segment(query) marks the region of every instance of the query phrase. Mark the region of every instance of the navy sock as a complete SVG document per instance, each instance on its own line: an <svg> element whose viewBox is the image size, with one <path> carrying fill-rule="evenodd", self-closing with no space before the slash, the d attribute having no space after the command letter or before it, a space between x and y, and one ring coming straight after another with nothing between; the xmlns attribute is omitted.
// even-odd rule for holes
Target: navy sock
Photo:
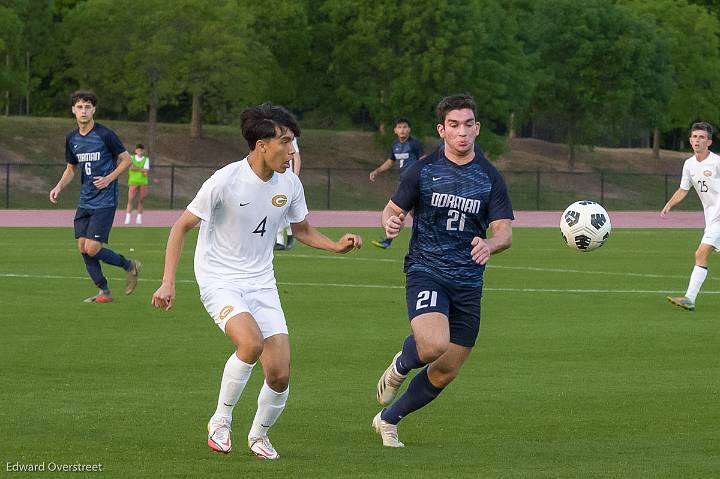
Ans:
<svg viewBox="0 0 720 479"><path fill-rule="evenodd" d="M86 266L86 268L91 278L98 288L104 291L108 290L107 280L104 276L99 261L95 258L83 253L82 256Z"/></svg>
<svg viewBox="0 0 720 479"><path fill-rule="evenodd" d="M392 243L393 239L389 238L388 239L387 237L385 241L390 244Z"/></svg>
<svg viewBox="0 0 720 479"><path fill-rule="evenodd" d="M395 365L398 372L403 375L406 375L413 369L421 367L425 364L420 359L417 350L415 339L412 334L405 339L402 350L402 354L397 358Z"/></svg>
<svg viewBox="0 0 720 479"><path fill-rule="evenodd" d="M441 393L443 389L437 388L431 384L427 374L427 368L423 368L411 381L406 392L394 403L383 411L381 415L381 419L392 424L398 424L401 419L411 413L423 407L431 402Z"/></svg>
<svg viewBox="0 0 720 479"><path fill-rule="evenodd" d="M121 267L126 270L129 270L131 266L131 262L123 256L119 254L108 248L102 248L95 256L96 259L104 262L111 265Z"/></svg>

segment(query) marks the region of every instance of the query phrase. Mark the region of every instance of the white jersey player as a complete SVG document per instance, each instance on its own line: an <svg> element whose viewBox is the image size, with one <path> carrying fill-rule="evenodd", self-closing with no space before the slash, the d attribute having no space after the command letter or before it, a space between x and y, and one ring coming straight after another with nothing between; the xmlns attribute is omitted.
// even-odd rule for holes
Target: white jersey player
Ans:
<svg viewBox="0 0 720 479"><path fill-rule="evenodd" d="M709 151L709 147L712 143L713 128L710 124L703 122L692 124L691 133L689 140L695 154L684 163L680 187L673 195L662 210L661 216L665 217L671 209L686 197L691 187L695 189L703 205L705 221L705 228L700 244L695 253L695 265L693 269L685 296L667 296L668 301L677 306L687 310L694 310L696 298L707 275L708 260L711 253L720 248L720 156Z"/></svg>
<svg viewBox="0 0 720 479"><path fill-rule="evenodd" d="M225 363L216 410L208 424L208 445L215 451L228 453L231 449L232 412L258 359L262 363L265 380L259 395L257 412L248 436L248 446L257 457L276 460L279 456L268 439L267 432L282 412L289 393L290 355L287 326L276 287L272 263L276 231L289 221L298 240L312 247L342 253L362 247L361 237L347 233L339 241L332 241L310 225L305 218L308 212L301 183L295 174L286 171L294 153L292 139L300 132L295 118L284 108L266 103L246 110L241 115L242 133L250 148L249 157L220 169L204 183L197 195L173 226L167 244L163 282L152 298L153 307L168 309L172 307L175 295L175 276L185 236L194 227L200 223L194 266L203 305L218 326L234 343L236 350Z"/></svg>
<svg viewBox="0 0 720 479"><path fill-rule="evenodd" d="M278 229L274 250L280 250L291 249L294 245L294 239L291 227L289 222L286 222L282 228ZM293 138L293 145L294 153L290 165L290 169L294 174L299 176L302 162L297 138Z"/></svg>

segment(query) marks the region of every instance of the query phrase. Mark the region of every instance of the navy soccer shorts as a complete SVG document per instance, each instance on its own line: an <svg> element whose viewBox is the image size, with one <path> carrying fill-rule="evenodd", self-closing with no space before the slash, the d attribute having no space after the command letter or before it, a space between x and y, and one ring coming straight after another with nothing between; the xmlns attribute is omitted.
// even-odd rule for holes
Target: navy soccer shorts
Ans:
<svg viewBox="0 0 720 479"><path fill-rule="evenodd" d="M108 243L110 233L114 220L115 212L116 208L111 207L107 208L93 209L78 208L74 220L75 238L86 238L104 243Z"/></svg>
<svg viewBox="0 0 720 479"><path fill-rule="evenodd" d="M426 274L416 272L407 274L406 287L406 297L409 321L420 315L431 312L438 312L447 316L449 320L450 336L451 343L466 347L473 347L479 334L481 307L482 287L461 287L449 285Z"/></svg>

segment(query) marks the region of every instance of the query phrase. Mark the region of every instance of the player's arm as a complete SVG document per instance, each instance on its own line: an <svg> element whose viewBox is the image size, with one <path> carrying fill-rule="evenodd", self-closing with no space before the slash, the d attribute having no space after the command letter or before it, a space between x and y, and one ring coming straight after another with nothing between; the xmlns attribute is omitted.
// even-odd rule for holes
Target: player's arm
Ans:
<svg viewBox="0 0 720 479"><path fill-rule="evenodd" d="M474 262L481 265L486 264L491 255L499 253L509 248L512 243L512 225L510 219L500 219L494 221L489 224L489 229L493 236L486 239L475 236L471 242L471 256Z"/></svg>
<svg viewBox="0 0 720 479"><path fill-rule="evenodd" d="M665 205L661 211L661 217L665 217L669 213L671 209L683 200L687 195L689 191L682 188L678 188L678 189L668 201Z"/></svg>
<svg viewBox="0 0 720 479"><path fill-rule="evenodd" d="M78 166L76 164L72 164L68 163L60 179L56 185L49 193L49 200L53 203L57 203L57 199L60 193L73 179Z"/></svg>
<svg viewBox="0 0 720 479"><path fill-rule="evenodd" d="M99 190L107 187L129 168L132 163L131 157L126 150L118 155L118 162L116 168L111 173L106 176L97 176L93 177L93 183Z"/></svg>
<svg viewBox="0 0 720 479"><path fill-rule="evenodd" d="M151 304L155 307L167 310L171 309L175 296L175 280L176 272L183 248L185 238L188 232L198 224L201 219L186 209L177 221L176 221L171 229L166 248L164 271L161 285L152 296Z"/></svg>
<svg viewBox="0 0 720 479"><path fill-rule="evenodd" d="M370 173L369 178L371 182L374 182L378 174L382 173L392 168L394 162L392 159L388 159Z"/></svg>
<svg viewBox="0 0 720 479"><path fill-rule="evenodd" d="M361 248L362 244L362 238L358 235L348 233L344 235L337 241L332 240L310 225L306 219L298 223L291 223L291 227L293 234L296 239L309 246L315 248L338 253L346 253L352 250Z"/></svg>
<svg viewBox="0 0 720 479"><path fill-rule="evenodd" d="M302 161L300 152L298 149L294 154L294 159L293 172L294 174L299 176Z"/></svg>

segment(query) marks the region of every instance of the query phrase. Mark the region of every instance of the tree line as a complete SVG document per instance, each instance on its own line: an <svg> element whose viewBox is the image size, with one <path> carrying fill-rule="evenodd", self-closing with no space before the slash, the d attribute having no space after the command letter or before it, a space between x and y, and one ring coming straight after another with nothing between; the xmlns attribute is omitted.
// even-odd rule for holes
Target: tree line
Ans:
<svg viewBox="0 0 720 479"><path fill-rule="evenodd" d="M569 146L572 169L576 144L598 144L634 135L651 136L656 150L699 118L720 125L720 21L718 1L654 0L389 0L265 0L0 0L0 101L5 115L67 116L69 92L88 87L99 93L103 117L148 121L150 150L158 120L189 124L191 137L201 137L203 123L233 123L244 106L268 100L289 107L307 124L327 128L364 127L388 131L394 116L409 117L418 134L430 134L434 127L433 105L447 93L467 92L475 96L485 131L511 136L526 124L552 124Z"/></svg>

